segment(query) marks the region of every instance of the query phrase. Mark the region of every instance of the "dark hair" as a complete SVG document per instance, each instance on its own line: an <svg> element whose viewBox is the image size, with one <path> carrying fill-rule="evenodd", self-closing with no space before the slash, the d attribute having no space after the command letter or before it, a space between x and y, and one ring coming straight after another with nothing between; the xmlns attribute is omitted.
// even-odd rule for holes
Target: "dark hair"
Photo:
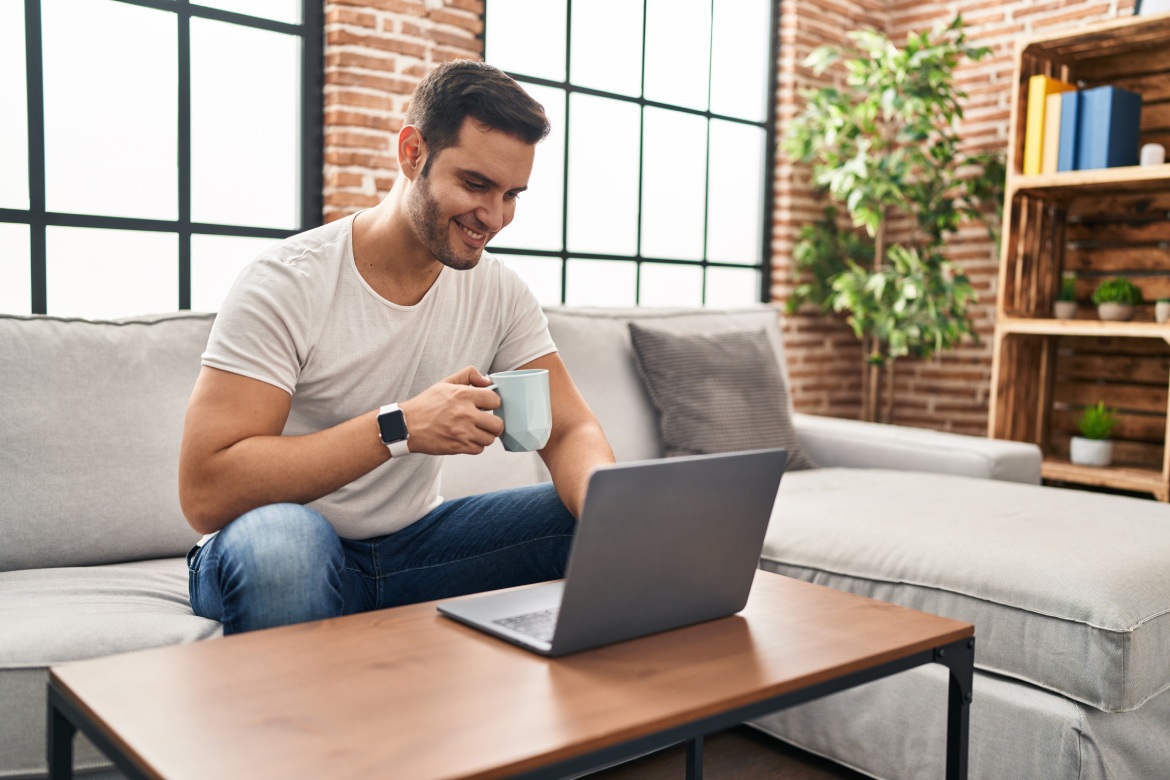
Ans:
<svg viewBox="0 0 1170 780"><path fill-rule="evenodd" d="M431 162L442 149L455 145L465 118L470 117L487 127L507 133L529 144L535 144L549 134L550 127L542 106L523 90L517 82L497 68L486 63L472 60L458 60L443 63L430 72L417 86L405 115L406 123L418 127L430 153L421 175L426 175Z"/></svg>

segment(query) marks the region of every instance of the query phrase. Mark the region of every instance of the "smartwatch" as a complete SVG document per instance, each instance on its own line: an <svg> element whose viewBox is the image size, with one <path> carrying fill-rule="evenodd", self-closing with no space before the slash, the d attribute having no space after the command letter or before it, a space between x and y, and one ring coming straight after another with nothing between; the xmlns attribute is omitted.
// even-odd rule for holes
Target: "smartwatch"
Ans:
<svg viewBox="0 0 1170 780"><path fill-rule="evenodd" d="M396 402L381 407L377 418L382 441L388 448L392 457L397 458L409 454L408 442L409 434L404 413Z"/></svg>

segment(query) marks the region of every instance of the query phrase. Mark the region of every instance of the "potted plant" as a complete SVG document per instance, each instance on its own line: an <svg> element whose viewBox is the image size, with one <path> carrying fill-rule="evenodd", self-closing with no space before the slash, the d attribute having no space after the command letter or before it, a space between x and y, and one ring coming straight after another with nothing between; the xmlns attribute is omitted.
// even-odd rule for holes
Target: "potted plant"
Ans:
<svg viewBox="0 0 1170 780"><path fill-rule="evenodd" d="M1054 304L1054 316L1058 319L1075 319L1077 310L1076 291L1076 279L1075 274L1067 272L1062 275L1061 286Z"/></svg>
<svg viewBox="0 0 1170 780"><path fill-rule="evenodd" d="M1158 298L1155 304L1155 318L1157 322L1164 323L1170 320L1170 298Z"/></svg>
<svg viewBox="0 0 1170 780"><path fill-rule="evenodd" d="M844 69L839 85L803 92L804 109L790 124L784 150L793 161L810 165L813 184L850 219L853 231L821 222L804 229L794 251L797 286L787 303L790 312L803 307L844 314L862 346L862 420L893 421L894 365L898 357L926 358L977 337L969 309L978 299L968 277L945 256L945 246L967 220L985 220L994 236L1001 203L1005 169L1001 154L964 151L957 129L965 96L955 83L954 72L963 60L979 61L991 51L968 43L960 16L945 26L930 33L911 33L901 48L881 32L865 30L848 33L852 46L818 48L802 63L819 75L838 62Z"/></svg>
<svg viewBox="0 0 1170 780"><path fill-rule="evenodd" d="M1107 408L1102 400L1095 406L1086 406L1077 420L1077 426L1081 436L1072 436L1070 448L1070 459L1074 464L1088 466L1109 466L1112 459L1112 442L1110 438L1116 424L1116 410Z"/></svg>
<svg viewBox="0 0 1170 780"><path fill-rule="evenodd" d="M1092 294L1092 302L1097 305L1099 318L1103 320L1116 321L1127 321L1133 317L1135 306L1142 301L1141 289L1124 277L1117 277L1101 282Z"/></svg>

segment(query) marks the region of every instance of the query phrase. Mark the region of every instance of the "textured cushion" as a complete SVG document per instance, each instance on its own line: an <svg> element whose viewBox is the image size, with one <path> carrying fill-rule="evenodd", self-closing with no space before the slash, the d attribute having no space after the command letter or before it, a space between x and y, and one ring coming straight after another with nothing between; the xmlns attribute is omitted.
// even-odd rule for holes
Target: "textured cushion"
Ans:
<svg viewBox="0 0 1170 780"><path fill-rule="evenodd" d="M708 333L680 334L629 323L637 368L660 415L660 427L667 457L781 447L789 450L789 469L807 468L812 465L801 449L788 412L787 393L764 329Z"/></svg>
<svg viewBox="0 0 1170 780"><path fill-rule="evenodd" d="M182 555L198 537L186 524L178 505L177 464L185 407L197 375L213 316L182 314L130 322L102 322L40 317L0 316L0 470L4 483L0 496L0 570L107 563Z"/></svg>
<svg viewBox="0 0 1170 780"><path fill-rule="evenodd" d="M975 624L977 667L1038 685L1108 712L1130 711L1170 687L1170 506L1153 501L959 476L881 470L822 468L786 476L764 546L761 565L768 570Z"/></svg>
<svg viewBox="0 0 1170 780"><path fill-rule="evenodd" d="M188 571L182 557L107 566L41 569L0 573L0 747L0 777L44 771L45 741L45 692L48 665L207 638L221 634L220 623L194 616L188 603ZM79 747L79 767L105 763L87 745Z"/></svg>

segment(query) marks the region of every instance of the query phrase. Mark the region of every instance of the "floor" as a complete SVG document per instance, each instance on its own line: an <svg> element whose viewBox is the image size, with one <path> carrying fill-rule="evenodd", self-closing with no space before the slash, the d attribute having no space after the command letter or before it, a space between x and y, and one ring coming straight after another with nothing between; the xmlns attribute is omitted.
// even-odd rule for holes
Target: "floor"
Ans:
<svg viewBox="0 0 1170 780"><path fill-rule="evenodd" d="M760 780L764 778L782 778L786 780L867 780L865 776L788 745L745 725L705 738L703 773L705 780ZM676 746L612 768L588 775L588 780L682 780L685 776L685 746Z"/></svg>

